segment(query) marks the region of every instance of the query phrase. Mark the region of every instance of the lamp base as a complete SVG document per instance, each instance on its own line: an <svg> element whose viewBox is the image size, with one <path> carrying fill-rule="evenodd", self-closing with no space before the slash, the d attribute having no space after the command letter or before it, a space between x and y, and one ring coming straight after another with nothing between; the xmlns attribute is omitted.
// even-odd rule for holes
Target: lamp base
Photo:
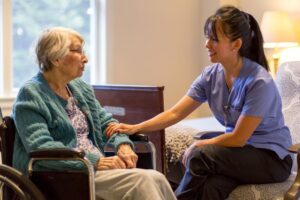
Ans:
<svg viewBox="0 0 300 200"><path fill-rule="evenodd" d="M274 70L274 74L275 76L278 70L279 58L280 57L276 56L277 57L273 56L273 64Z"/></svg>

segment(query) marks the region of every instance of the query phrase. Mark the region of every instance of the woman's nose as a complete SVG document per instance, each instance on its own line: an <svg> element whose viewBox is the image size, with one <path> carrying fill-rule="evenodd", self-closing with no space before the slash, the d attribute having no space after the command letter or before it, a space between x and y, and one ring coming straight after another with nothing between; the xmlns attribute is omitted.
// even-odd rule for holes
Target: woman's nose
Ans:
<svg viewBox="0 0 300 200"><path fill-rule="evenodd" d="M88 62L88 58L87 58L86 54L83 54L83 63L87 63Z"/></svg>
<svg viewBox="0 0 300 200"><path fill-rule="evenodd" d="M205 43L205 47L208 48L209 48L210 44L210 39L206 39Z"/></svg>

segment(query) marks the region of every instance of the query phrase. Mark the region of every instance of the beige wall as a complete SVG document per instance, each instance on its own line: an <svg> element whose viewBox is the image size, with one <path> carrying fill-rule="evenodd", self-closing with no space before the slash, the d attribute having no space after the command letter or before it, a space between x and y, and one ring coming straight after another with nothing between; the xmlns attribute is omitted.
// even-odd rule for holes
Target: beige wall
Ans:
<svg viewBox="0 0 300 200"><path fill-rule="evenodd" d="M251 0L253 1L245 0L239 0L240 7L246 11L249 12L260 22L262 18L264 12L270 10L279 11L283 11L288 13L293 17L294 17L296 28L297 33L299 37L299 43L300 41L300 25L299 27L300 19L300 1L298 0L284 0L286 1L278 0L262 0L264 1L258 0Z"/></svg>
<svg viewBox="0 0 300 200"><path fill-rule="evenodd" d="M246 0L239 0L240 7L244 10L254 15L258 21L260 21L263 15L263 12L269 10L287 11L290 12L299 12L300 10L300 1L298 0L283 0L285 1L279 0L250 0L252 1Z"/></svg>
<svg viewBox="0 0 300 200"><path fill-rule="evenodd" d="M149 1L143 0L128 0L124 1L116 0L108 0L108 33L108 82L115 84L131 84L154 85L161 85L165 86L165 108L168 108L177 102L186 92L192 82L201 71L203 67L209 64L208 58L204 45L203 28L205 20L218 6L219 0L153 0ZM197 112L202 116L211 115L206 106Z"/></svg>
<svg viewBox="0 0 300 200"><path fill-rule="evenodd" d="M246 0L239 0L239 4L241 8L247 12L251 13L257 20L260 23L262 19L264 11L282 11L287 13L291 15L294 21L296 34L298 35L298 43L300 43L300 25L299 27L300 21L300 1L298 0L284 0L286 1L278 0L254 0L250 1ZM265 49L265 52L269 62L271 70L273 67L273 63L272 56L275 50L271 49ZM284 49L279 49L279 52L284 51Z"/></svg>

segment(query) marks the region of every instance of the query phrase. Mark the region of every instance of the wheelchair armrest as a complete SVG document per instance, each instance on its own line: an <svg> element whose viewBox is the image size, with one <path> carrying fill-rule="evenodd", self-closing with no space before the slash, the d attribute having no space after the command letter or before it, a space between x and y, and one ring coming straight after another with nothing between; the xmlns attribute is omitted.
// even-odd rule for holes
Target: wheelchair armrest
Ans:
<svg viewBox="0 0 300 200"><path fill-rule="evenodd" d="M290 146L288 150L293 153L300 153L300 143L296 144L295 144L291 146Z"/></svg>
<svg viewBox="0 0 300 200"><path fill-rule="evenodd" d="M85 155L85 152L83 151L77 151L73 149L69 148L58 148L54 149L44 149L34 150L30 152L29 157L32 158L80 158L84 159Z"/></svg>
<svg viewBox="0 0 300 200"><path fill-rule="evenodd" d="M147 135L143 134L139 134L141 133L137 134L134 134L129 136L130 140L134 141L135 142L149 142L149 139Z"/></svg>
<svg viewBox="0 0 300 200"><path fill-rule="evenodd" d="M87 190L89 190L90 196L89 194L91 200L95 200L95 190L94 171L94 167L90 161L85 157L85 153L82 151L77 151L73 149L69 148L58 148L54 149L44 149L34 150L29 153L30 159L28 165L28 174L30 178L40 185L42 185L55 177L59 180L65 180L64 175L68 173L74 175L79 178L82 178L82 175L75 175L78 174L84 174L88 176L88 186ZM40 161L43 160L50 160L54 161L65 160L74 160L79 161L86 167L86 171L78 170L72 170L52 171L51 169L47 170L33 170L33 166L36 161ZM49 190L44 187L45 191ZM61 190L59 195L62 196ZM58 191L60 190L55 190Z"/></svg>
<svg viewBox="0 0 300 200"><path fill-rule="evenodd" d="M198 133L197 133L192 137L197 140L212 138L225 133L223 132L225 131L202 131Z"/></svg>

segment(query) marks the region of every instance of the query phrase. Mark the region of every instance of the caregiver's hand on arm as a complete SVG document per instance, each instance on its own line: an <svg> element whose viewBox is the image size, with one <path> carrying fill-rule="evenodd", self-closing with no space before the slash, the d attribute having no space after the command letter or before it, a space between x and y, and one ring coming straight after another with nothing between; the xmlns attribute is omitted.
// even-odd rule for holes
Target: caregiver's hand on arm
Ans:
<svg viewBox="0 0 300 200"><path fill-rule="evenodd" d="M121 123L110 123L106 129L106 135L108 138L112 136L115 133L120 133L118 132L123 133L129 135L131 135L138 132L138 125L133 125Z"/></svg>

